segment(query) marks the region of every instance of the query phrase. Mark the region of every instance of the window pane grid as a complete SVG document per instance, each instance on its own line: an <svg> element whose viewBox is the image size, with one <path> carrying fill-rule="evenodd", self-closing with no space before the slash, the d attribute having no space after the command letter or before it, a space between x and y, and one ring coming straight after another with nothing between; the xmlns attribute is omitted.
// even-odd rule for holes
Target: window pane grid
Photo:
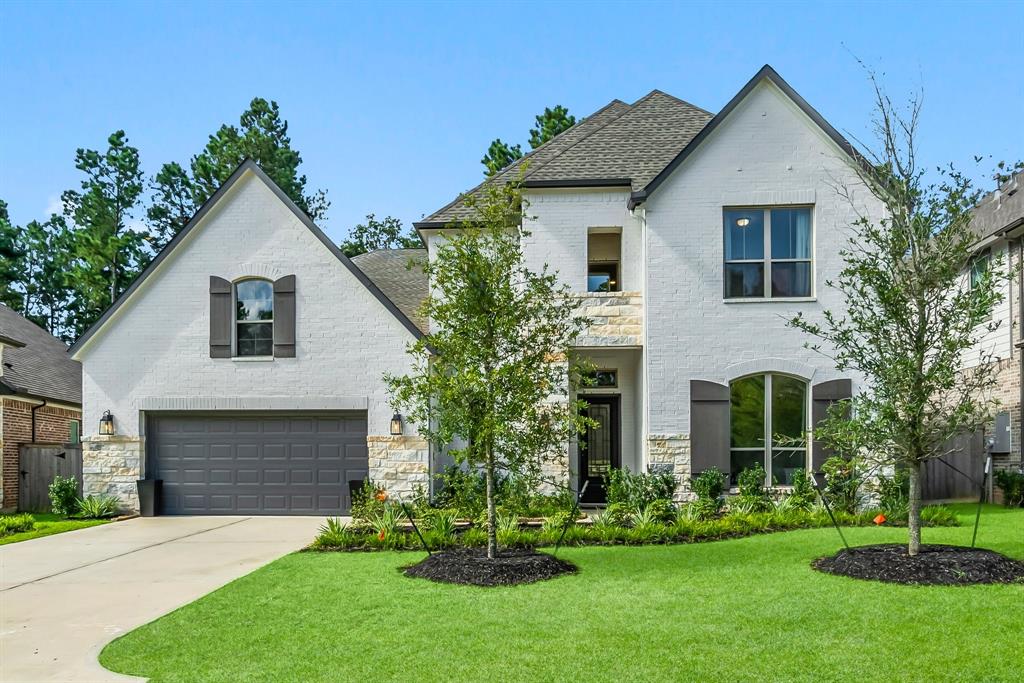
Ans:
<svg viewBox="0 0 1024 683"><path fill-rule="evenodd" d="M730 429L731 435L730 462L730 484L736 486L738 474L747 468L760 464L766 472L766 484L792 485L794 472L800 468L806 469L808 452L807 433L807 384L802 380L784 375L765 374L748 377L732 382L730 386L731 402ZM756 447L752 443L763 444Z"/></svg>
<svg viewBox="0 0 1024 683"><path fill-rule="evenodd" d="M812 207L769 208L727 209L723 211L725 239L724 282L725 298L775 298L808 297L812 294Z"/></svg>
<svg viewBox="0 0 1024 683"><path fill-rule="evenodd" d="M236 352L236 356L273 356L273 285L270 281L255 279L239 281L235 286L236 306Z"/></svg>

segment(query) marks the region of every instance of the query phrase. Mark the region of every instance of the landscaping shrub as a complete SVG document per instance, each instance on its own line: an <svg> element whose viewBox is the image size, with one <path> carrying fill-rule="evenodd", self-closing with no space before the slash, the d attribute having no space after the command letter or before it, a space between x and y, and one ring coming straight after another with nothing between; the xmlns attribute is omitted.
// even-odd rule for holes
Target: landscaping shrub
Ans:
<svg viewBox="0 0 1024 683"><path fill-rule="evenodd" d="M863 479L857 459L847 459L837 456L833 456L826 460L822 467L825 477L825 494L834 508L851 514L855 513L860 506L862 495L861 490Z"/></svg>
<svg viewBox="0 0 1024 683"><path fill-rule="evenodd" d="M696 477L690 479L691 489L697 496L697 500L690 504L687 513L698 519L709 519L717 515L720 511L723 503L722 496L725 489L725 476L716 468L712 467L702 472Z"/></svg>
<svg viewBox="0 0 1024 683"><path fill-rule="evenodd" d="M907 519L909 514L909 476L905 469L896 469L892 477L879 476L874 483L874 488L878 494L879 502L879 507L887 517L899 519Z"/></svg>
<svg viewBox="0 0 1024 683"><path fill-rule="evenodd" d="M817 499L817 495L814 486L807 473L803 468L797 468L793 474L793 479L792 488L788 495L783 498L781 502L788 508L793 508L801 510L809 510L813 508Z"/></svg>
<svg viewBox="0 0 1024 683"><path fill-rule="evenodd" d="M5 515L0 516L0 537L8 535L32 530L35 523L35 519L31 514L25 513L19 513L21 514Z"/></svg>
<svg viewBox="0 0 1024 683"><path fill-rule="evenodd" d="M929 526L957 526L959 521L955 513L950 509L943 505L933 505L922 508L921 515L922 524Z"/></svg>
<svg viewBox="0 0 1024 683"><path fill-rule="evenodd" d="M77 511L78 497L78 481L72 477L62 477L58 475L53 479L48 488L49 497L51 504L51 510L55 514L67 517L72 515Z"/></svg>
<svg viewBox="0 0 1024 683"><path fill-rule="evenodd" d="M630 514L642 511L650 504L660 500L671 505L677 484L675 476L669 472L647 473L634 473L624 469L612 469L605 479L608 505L619 503L625 505Z"/></svg>
<svg viewBox="0 0 1024 683"><path fill-rule="evenodd" d="M1011 507L1019 506L1024 508L1024 473L1016 472L1009 470L996 470L993 476L996 484L1002 492L1004 505Z"/></svg>
<svg viewBox="0 0 1024 683"><path fill-rule="evenodd" d="M313 543L313 548L345 548L355 546L359 541L359 534L348 525L342 522L339 518L335 517L326 519Z"/></svg>
<svg viewBox="0 0 1024 683"><path fill-rule="evenodd" d="M739 495L729 501L730 509L734 508L745 513L763 512L772 509L773 505L771 498L765 486L766 473L762 465L758 464L741 471L737 478Z"/></svg>
<svg viewBox="0 0 1024 683"><path fill-rule="evenodd" d="M365 478L359 490L353 493L352 503L350 514L355 520L365 520L374 515L380 514L387 505L388 497L386 489L369 478Z"/></svg>
<svg viewBox="0 0 1024 683"><path fill-rule="evenodd" d="M83 499L79 499L77 503L77 517L88 519L102 519L115 516L119 510L119 500L113 496L103 495L97 496L89 496Z"/></svg>

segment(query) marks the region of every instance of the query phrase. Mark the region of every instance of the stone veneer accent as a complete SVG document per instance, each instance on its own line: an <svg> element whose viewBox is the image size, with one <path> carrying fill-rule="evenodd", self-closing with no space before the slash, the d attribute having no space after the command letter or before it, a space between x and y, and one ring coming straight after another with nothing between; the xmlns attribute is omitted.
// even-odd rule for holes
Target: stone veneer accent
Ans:
<svg viewBox="0 0 1024 683"><path fill-rule="evenodd" d="M684 501L692 497L689 488L690 466L690 439L688 434L649 434L647 439L649 468L657 470L661 466L671 466L671 470L677 479L677 487L675 497L676 501Z"/></svg>
<svg viewBox="0 0 1024 683"><path fill-rule="evenodd" d="M369 461L369 477L375 482L384 486L389 493L407 499L411 498L419 486L428 491L429 485L429 446L427 440L420 436L380 436L372 435L367 437Z"/></svg>
<svg viewBox="0 0 1024 683"><path fill-rule="evenodd" d="M575 343L579 346L640 346L643 342L643 298L640 292L596 292L576 295L581 299L580 314L592 319L592 324L585 335Z"/></svg>
<svg viewBox="0 0 1024 683"><path fill-rule="evenodd" d="M144 451L141 439L137 437L116 435L107 436L93 435L83 439L83 495L109 495L120 499L123 511L138 511L137 481L141 476L142 455Z"/></svg>

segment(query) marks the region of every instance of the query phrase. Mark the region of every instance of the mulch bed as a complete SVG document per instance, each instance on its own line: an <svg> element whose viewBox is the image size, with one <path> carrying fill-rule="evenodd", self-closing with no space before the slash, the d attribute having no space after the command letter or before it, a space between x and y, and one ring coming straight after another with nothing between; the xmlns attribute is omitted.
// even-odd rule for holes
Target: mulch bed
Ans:
<svg viewBox="0 0 1024 683"><path fill-rule="evenodd" d="M437 582L485 586L505 586L537 582L578 571L576 565L548 554L527 550L501 550L493 561L486 558L486 549L472 548L463 548L436 553L417 564L408 567L403 571L407 576L425 578Z"/></svg>
<svg viewBox="0 0 1024 683"><path fill-rule="evenodd" d="M964 585L1024 582L1024 563L990 550L938 544L922 545L917 557L908 556L906 544L878 544L845 549L834 555L815 560L811 565L822 572L883 582L918 585Z"/></svg>

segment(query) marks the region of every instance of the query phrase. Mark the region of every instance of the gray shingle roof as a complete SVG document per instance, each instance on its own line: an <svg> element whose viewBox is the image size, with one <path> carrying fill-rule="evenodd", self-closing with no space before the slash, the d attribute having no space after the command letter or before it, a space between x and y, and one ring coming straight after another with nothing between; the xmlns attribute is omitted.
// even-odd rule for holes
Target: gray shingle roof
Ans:
<svg viewBox="0 0 1024 683"><path fill-rule="evenodd" d="M971 228L980 240L1024 221L1024 189L1021 174L1016 174L998 189L982 198L974 210L971 224Z"/></svg>
<svg viewBox="0 0 1024 683"><path fill-rule="evenodd" d="M523 165L528 164L523 178L527 181L566 181L617 178L628 179L634 189L641 188L672 160L712 117L711 113L656 90L631 105L615 100L466 193L472 195L479 193L488 183L507 182L517 178ZM471 217L472 213L461 196L416 224L420 227L436 226Z"/></svg>
<svg viewBox="0 0 1024 683"><path fill-rule="evenodd" d="M3 352L3 374L0 380L3 390L81 405L81 365L69 357L65 344L5 305L0 304L0 336L8 337L26 344L21 348L6 347Z"/></svg>
<svg viewBox="0 0 1024 683"><path fill-rule="evenodd" d="M428 279L421 266L427 260L427 251L423 249L396 249L392 250L379 250L355 256L351 260L381 291L407 317L412 321L421 332L427 333L427 322L420 312L420 306L428 295Z"/></svg>

